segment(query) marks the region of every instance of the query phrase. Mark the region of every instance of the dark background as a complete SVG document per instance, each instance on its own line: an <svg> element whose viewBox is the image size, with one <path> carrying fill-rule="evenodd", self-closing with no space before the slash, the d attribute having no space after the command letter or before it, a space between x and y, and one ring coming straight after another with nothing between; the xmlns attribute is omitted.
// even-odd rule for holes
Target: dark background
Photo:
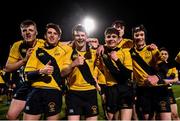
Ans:
<svg viewBox="0 0 180 121"><path fill-rule="evenodd" d="M94 18L96 22L96 30L90 35L96 37L103 43L103 35L105 28L111 25L114 20L120 19L126 21L126 33L124 37L131 38L131 28L135 26L140 24L144 24L147 30L147 34L148 38L147 43L154 43L160 47L164 46L169 49L171 57L173 59L180 49L178 42L179 40L179 18L180 16L179 11L178 2L170 1L146 0L142 1L138 0L78 0L49 0L43 1L33 0L13 1L7 0L0 4L0 58L0 66L4 65L8 56L10 45L21 38L19 26L22 21L26 19L30 19L34 20L37 24L39 33L37 38L42 38L45 26L47 23L52 22L59 24L62 29L63 33L62 38L63 41L71 40L71 30L74 25L80 23L85 16L90 16Z"/></svg>

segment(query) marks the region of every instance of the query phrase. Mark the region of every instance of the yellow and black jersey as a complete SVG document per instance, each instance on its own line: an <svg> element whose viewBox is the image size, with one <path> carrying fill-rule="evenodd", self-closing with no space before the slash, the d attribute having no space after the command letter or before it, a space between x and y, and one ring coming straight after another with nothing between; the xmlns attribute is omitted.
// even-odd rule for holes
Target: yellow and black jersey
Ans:
<svg viewBox="0 0 180 121"><path fill-rule="evenodd" d="M129 48L129 49L133 47L133 45L134 45L132 40L130 39L123 38L120 42L117 47L120 48L127 48L125 49Z"/></svg>
<svg viewBox="0 0 180 121"><path fill-rule="evenodd" d="M10 51L9 55L8 60L9 63L13 63L17 62L17 61L22 59L25 58L27 50L32 47L28 47L28 46L25 42L24 40L20 40L20 41L15 42L11 48ZM37 41L33 47L36 48L40 46L43 46L44 44L44 40L41 39L37 39Z"/></svg>
<svg viewBox="0 0 180 121"><path fill-rule="evenodd" d="M51 65L54 67L54 71L52 75L45 76L45 78L42 78L36 82L35 82L31 85L32 87L41 88L54 88L60 90L60 87L59 87L57 82L61 79L60 73L63 61L64 61L64 56L67 52L69 47L65 45L63 46L57 45L56 47L52 48L41 47L37 48L37 50L33 52L28 61L25 68L25 72L37 71L38 70L44 68L45 65L50 61L51 61ZM48 79L50 80L45 80ZM59 78L56 78L57 77Z"/></svg>
<svg viewBox="0 0 180 121"><path fill-rule="evenodd" d="M98 84L104 84L105 85L106 84L106 80L104 75L99 69L96 65L95 68L94 72L96 78L97 77Z"/></svg>
<svg viewBox="0 0 180 121"><path fill-rule="evenodd" d="M174 82L177 81L178 77L178 71L175 66L174 63L170 62L171 63L167 63L163 61L164 62L159 63L158 66L158 70L163 76L166 81L167 78L167 80L171 79L169 80L174 80ZM170 86L171 88L171 84L161 83L163 84L156 85L158 86L169 85L168 89Z"/></svg>
<svg viewBox="0 0 180 121"><path fill-rule="evenodd" d="M171 79L178 78L178 69L177 71L176 67L173 67L169 69L166 75L167 78ZM168 89L172 89L172 85L170 84L169 83Z"/></svg>
<svg viewBox="0 0 180 121"><path fill-rule="evenodd" d="M61 45L67 45L71 47L72 47L73 41L61 41L61 43L60 41Z"/></svg>
<svg viewBox="0 0 180 121"><path fill-rule="evenodd" d="M138 50L134 48L135 52L131 51L132 59L134 55L136 58L138 54L146 64L151 67L155 69L158 67L156 66L158 61L159 61L159 51L158 49L150 50L147 49L147 46L145 47L141 50L138 51ZM144 70L143 67L141 67L140 63L137 62L137 60L133 59L133 76L135 81L136 81L138 86L145 86L145 81L147 80L147 76L148 76L147 70Z"/></svg>
<svg viewBox="0 0 180 121"><path fill-rule="evenodd" d="M121 48L115 52L118 52L116 53L118 57L118 58L123 66L130 70L132 70L132 60L129 50L129 48L123 49ZM107 65L103 64L104 65L103 70L104 75L106 79L106 82L107 86L113 86L114 84L118 84L118 82L116 81L120 81L122 80L116 80L110 72L110 70L105 66ZM111 61L113 64L117 69L118 70L119 70L117 64L111 59ZM107 58L109 58L111 57L108 57L106 54ZM123 81L125 81L124 79Z"/></svg>
<svg viewBox="0 0 180 121"><path fill-rule="evenodd" d="M179 52L176 57L175 59L177 63L178 62L180 65L180 52Z"/></svg>
<svg viewBox="0 0 180 121"><path fill-rule="evenodd" d="M173 78L178 78L178 70L175 68L177 67L173 67L169 69L166 75L166 77L171 77L173 74Z"/></svg>
<svg viewBox="0 0 180 121"><path fill-rule="evenodd" d="M0 84L4 84L5 82L3 78L3 76L5 72L2 70L0 70Z"/></svg>
<svg viewBox="0 0 180 121"><path fill-rule="evenodd" d="M0 84L4 84L5 82L2 77L1 75L0 77Z"/></svg>
<svg viewBox="0 0 180 121"><path fill-rule="evenodd" d="M85 61L85 63L87 63L89 72L88 76L89 74L90 76L91 75L95 78L97 78L97 73L95 71L98 69L95 69L96 52L95 50L89 49L89 52L87 51L79 51L75 49L71 48L71 52L70 50L69 52L66 56L64 60L63 69L69 67L74 59L78 56L78 55L83 56L86 58ZM86 75L81 74L88 71L84 68L82 71L84 71L82 72L81 71L79 67L75 67L72 72L68 75L68 78L69 82L68 82L70 90L86 91L89 90L95 89L95 86L89 83L88 82L88 81L83 78L86 76L87 76L87 75ZM89 53L92 56L90 57L88 57ZM72 54L75 52L76 50L76 54Z"/></svg>
<svg viewBox="0 0 180 121"><path fill-rule="evenodd" d="M178 71L174 63L172 62L165 62L161 60L159 60L158 63L157 67L158 65L158 71L162 73L163 75L164 73L164 79L167 79L165 78L169 79L173 79L178 77Z"/></svg>

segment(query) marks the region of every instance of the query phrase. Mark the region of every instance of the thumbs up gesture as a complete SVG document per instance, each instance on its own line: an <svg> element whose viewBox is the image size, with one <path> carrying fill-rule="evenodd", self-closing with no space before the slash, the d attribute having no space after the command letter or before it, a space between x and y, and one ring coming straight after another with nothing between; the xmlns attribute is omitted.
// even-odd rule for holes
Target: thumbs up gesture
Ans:
<svg viewBox="0 0 180 121"><path fill-rule="evenodd" d="M53 73L54 69L53 65L52 67L51 65L51 61L47 61L49 62L43 67L45 68L40 69L39 72L41 74L47 74L48 75Z"/></svg>
<svg viewBox="0 0 180 121"><path fill-rule="evenodd" d="M74 60L72 64L74 68L75 67L81 65L83 65L85 60L85 59L83 56L79 55L78 55L78 57Z"/></svg>

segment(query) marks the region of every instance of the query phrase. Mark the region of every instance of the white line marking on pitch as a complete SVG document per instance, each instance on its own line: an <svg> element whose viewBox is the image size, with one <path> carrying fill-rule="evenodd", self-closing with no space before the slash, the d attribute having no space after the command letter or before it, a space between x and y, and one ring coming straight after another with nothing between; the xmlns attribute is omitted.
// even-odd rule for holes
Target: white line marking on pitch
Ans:
<svg viewBox="0 0 180 121"><path fill-rule="evenodd" d="M177 97L176 100L179 100L180 98L180 97Z"/></svg>

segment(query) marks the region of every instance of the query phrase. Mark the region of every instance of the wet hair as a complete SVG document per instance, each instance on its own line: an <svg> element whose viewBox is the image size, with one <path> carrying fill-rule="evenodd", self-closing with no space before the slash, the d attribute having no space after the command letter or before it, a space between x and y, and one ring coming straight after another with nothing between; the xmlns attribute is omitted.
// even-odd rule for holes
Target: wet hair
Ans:
<svg viewBox="0 0 180 121"><path fill-rule="evenodd" d="M80 24L76 25L72 30L72 34L73 36L75 31L80 32L85 32L87 34L86 30L84 26Z"/></svg>
<svg viewBox="0 0 180 121"><path fill-rule="evenodd" d="M158 50L161 51L167 51L168 53L168 49L164 47L162 47Z"/></svg>
<svg viewBox="0 0 180 121"><path fill-rule="evenodd" d="M59 35L60 37L62 33L61 27L60 29L59 25L52 23L48 23L46 26L46 31L50 28L52 28L56 30L56 31Z"/></svg>
<svg viewBox="0 0 180 121"><path fill-rule="evenodd" d="M113 27L110 27L106 28L106 29L104 33L105 37L107 34L116 34L119 38L119 31Z"/></svg>
<svg viewBox="0 0 180 121"><path fill-rule="evenodd" d="M134 33L136 33L140 31L144 31L145 35L146 40L147 38L146 34L147 36L147 31L143 24L140 25L133 28L132 29L132 37L134 40Z"/></svg>
<svg viewBox="0 0 180 121"><path fill-rule="evenodd" d="M140 24L142 25L137 26L132 29L132 34L133 34L140 31L144 31L146 35L147 32L145 27L143 26L145 25Z"/></svg>
<svg viewBox="0 0 180 121"><path fill-rule="evenodd" d="M27 27L31 25L35 26L36 29L37 27L37 26L35 22L31 20L27 19L29 20L25 20L21 22L20 27L21 28Z"/></svg>
<svg viewBox="0 0 180 121"><path fill-rule="evenodd" d="M125 26L125 22L121 20L117 20L112 23L112 27L117 26L122 26L120 27Z"/></svg>

